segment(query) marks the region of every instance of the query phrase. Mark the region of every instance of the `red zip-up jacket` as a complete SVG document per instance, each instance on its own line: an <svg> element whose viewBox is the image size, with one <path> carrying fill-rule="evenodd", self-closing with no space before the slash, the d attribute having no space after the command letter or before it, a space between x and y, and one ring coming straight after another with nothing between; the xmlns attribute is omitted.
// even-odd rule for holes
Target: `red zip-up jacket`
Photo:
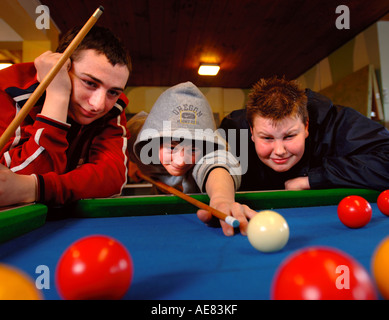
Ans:
<svg viewBox="0 0 389 320"><path fill-rule="evenodd" d="M122 93L116 104L108 114L86 126L81 126L68 118L68 123L62 123L39 114L41 111L45 95L41 97L0 153L0 162L14 172L18 174L35 174L38 182L39 201L50 205L59 205L85 198L109 197L120 194L126 182L127 172L127 142L126 119L124 110L129 100ZM38 85L36 70L33 63L21 63L0 71L0 134L3 133Z"/></svg>

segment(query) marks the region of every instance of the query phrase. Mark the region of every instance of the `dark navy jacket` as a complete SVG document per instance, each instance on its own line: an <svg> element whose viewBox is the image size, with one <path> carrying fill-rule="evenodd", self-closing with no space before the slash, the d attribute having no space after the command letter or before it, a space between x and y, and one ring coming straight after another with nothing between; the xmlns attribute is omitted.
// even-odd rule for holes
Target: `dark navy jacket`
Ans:
<svg viewBox="0 0 389 320"><path fill-rule="evenodd" d="M366 188L380 190L389 189L389 131L378 123L371 120L349 107L333 105L330 99L307 89L309 120L309 135L306 141L305 152L301 160L292 169L287 172L278 173L262 163L256 153L249 129L249 125L246 119L246 110L244 109L234 111L223 119L220 127L225 130L228 138L227 129L238 129L238 137L235 141L239 142L239 129L248 130L248 150L242 150L248 158L248 171L243 175L240 190L276 190L285 189L284 182L290 179L303 176L308 176L311 189L340 188ZM241 148L238 144L236 155L242 159L242 155L238 153Z"/></svg>

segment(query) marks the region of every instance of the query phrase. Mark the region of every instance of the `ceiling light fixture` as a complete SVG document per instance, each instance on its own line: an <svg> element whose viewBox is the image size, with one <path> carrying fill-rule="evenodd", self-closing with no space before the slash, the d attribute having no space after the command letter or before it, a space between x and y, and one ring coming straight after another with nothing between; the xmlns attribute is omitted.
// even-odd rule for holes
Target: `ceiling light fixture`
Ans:
<svg viewBox="0 0 389 320"><path fill-rule="evenodd" d="M200 75L214 76L217 75L220 69L220 66L217 64L204 64L202 63L199 68L198 73Z"/></svg>

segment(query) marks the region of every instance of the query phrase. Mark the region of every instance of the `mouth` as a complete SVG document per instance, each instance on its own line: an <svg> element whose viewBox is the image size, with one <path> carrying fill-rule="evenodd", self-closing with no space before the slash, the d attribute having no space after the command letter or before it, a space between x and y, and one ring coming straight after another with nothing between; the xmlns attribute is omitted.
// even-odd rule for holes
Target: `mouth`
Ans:
<svg viewBox="0 0 389 320"><path fill-rule="evenodd" d="M93 118L97 116L97 114L86 110L80 106L79 109L81 113L84 117L91 118Z"/></svg>
<svg viewBox="0 0 389 320"><path fill-rule="evenodd" d="M271 159L275 164L280 165L287 163L290 158L291 157L286 157L288 158L271 158Z"/></svg>
<svg viewBox="0 0 389 320"><path fill-rule="evenodd" d="M172 165L171 168L175 171L183 171L186 167L187 166L177 167L176 167Z"/></svg>
<svg viewBox="0 0 389 320"><path fill-rule="evenodd" d="M173 168L175 167L170 167L170 170L168 172L171 174L169 175L176 176L180 176L184 174L185 172L185 170L181 168L182 169Z"/></svg>

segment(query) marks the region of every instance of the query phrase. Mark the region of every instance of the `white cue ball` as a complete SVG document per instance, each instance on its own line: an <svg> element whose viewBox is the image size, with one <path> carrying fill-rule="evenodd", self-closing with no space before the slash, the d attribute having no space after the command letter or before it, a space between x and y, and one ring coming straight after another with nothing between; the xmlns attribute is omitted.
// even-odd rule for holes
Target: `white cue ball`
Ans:
<svg viewBox="0 0 389 320"><path fill-rule="evenodd" d="M260 251L265 252L273 252L281 250L287 243L289 238L289 227L285 219L278 213L274 211L269 210L261 211L250 220L248 224L247 232L247 236L250 243L254 248Z"/></svg>

